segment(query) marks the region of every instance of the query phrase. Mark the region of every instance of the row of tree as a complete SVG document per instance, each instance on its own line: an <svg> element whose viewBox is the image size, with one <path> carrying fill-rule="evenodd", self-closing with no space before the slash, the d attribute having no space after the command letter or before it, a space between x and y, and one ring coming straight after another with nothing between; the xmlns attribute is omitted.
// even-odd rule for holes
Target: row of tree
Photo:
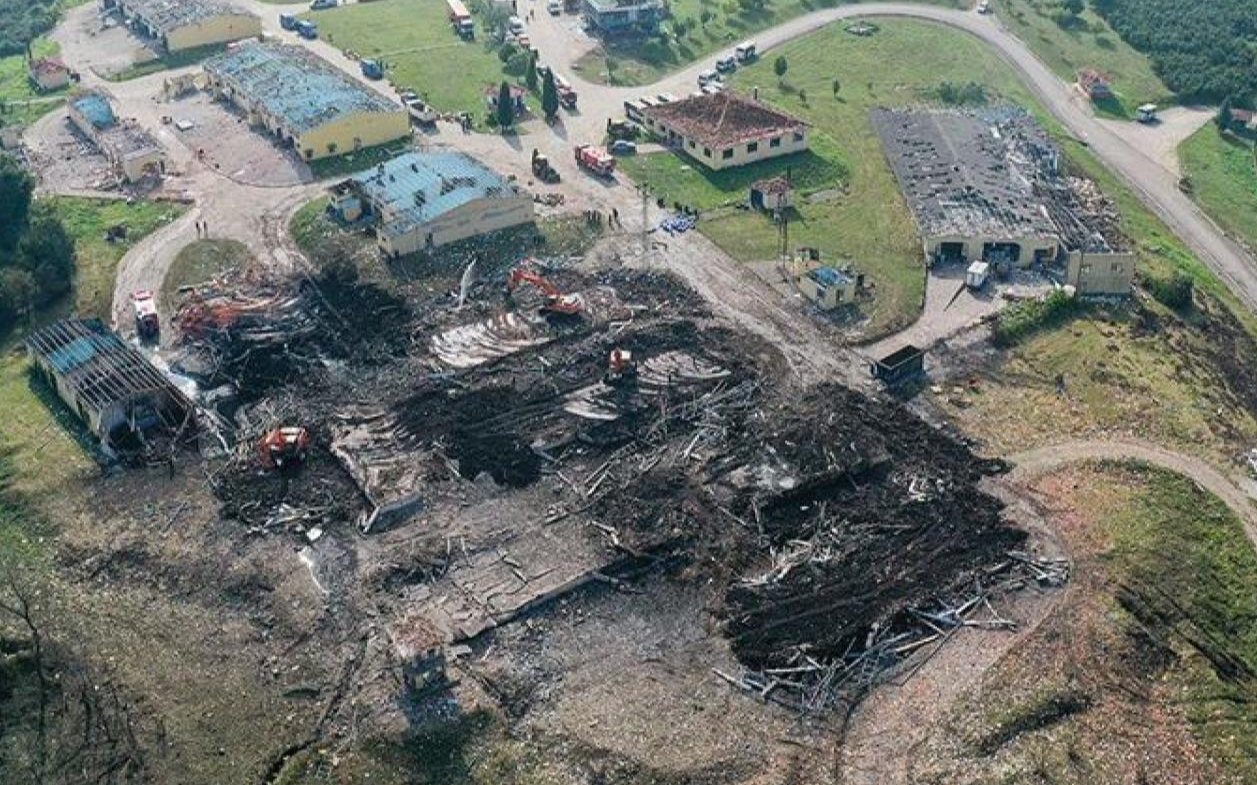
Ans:
<svg viewBox="0 0 1257 785"><path fill-rule="evenodd" d="M1184 98L1217 101L1229 96L1251 101L1257 94L1257 0L1214 0L1188 4L1180 0L1092 0L1093 6L1129 44L1150 56L1159 75L1172 90Z"/></svg>
<svg viewBox="0 0 1257 785"><path fill-rule="evenodd" d="M58 0L0 0L0 56L28 53L31 42L54 26L58 15Z"/></svg>
<svg viewBox="0 0 1257 785"><path fill-rule="evenodd" d="M63 225L49 207L33 202L33 182L29 174L8 156L0 156L0 328L7 327L23 314L46 305L70 292L75 270L75 245Z"/></svg>
<svg viewBox="0 0 1257 785"><path fill-rule="evenodd" d="M548 121L553 121L559 112L560 102L553 70L545 69L540 75L536 55L529 55L524 75L527 88L535 94L540 87L542 113ZM505 129L513 126L516 120L516 109L511 86L508 82L504 81L500 84L495 117L498 127Z"/></svg>

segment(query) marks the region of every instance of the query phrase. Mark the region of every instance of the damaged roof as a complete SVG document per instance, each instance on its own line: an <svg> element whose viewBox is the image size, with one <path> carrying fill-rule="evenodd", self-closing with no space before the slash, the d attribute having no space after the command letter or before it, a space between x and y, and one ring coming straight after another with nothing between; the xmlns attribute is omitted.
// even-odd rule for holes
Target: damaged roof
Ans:
<svg viewBox="0 0 1257 785"><path fill-rule="evenodd" d="M730 91L691 97L642 109L642 113L657 122L661 122L690 139L714 149L726 148L741 143L805 130L810 126L805 121Z"/></svg>
<svg viewBox="0 0 1257 785"><path fill-rule="evenodd" d="M988 117L954 111L873 109L872 120L896 177L923 234L934 236L1057 236L1057 229L1042 199L1035 192L1036 183L1054 176L1059 163L1059 151L1028 117L1012 114Z"/></svg>
<svg viewBox="0 0 1257 785"><path fill-rule="evenodd" d="M519 188L480 162L463 153L451 152L428 153L409 152L356 175L350 180L372 202L390 212L393 220L380 230L393 235L408 232L450 211L480 198L514 198L520 194Z"/></svg>
<svg viewBox="0 0 1257 785"><path fill-rule="evenodd" d="M223 0L124 0L120 5L131 14L141 17L144 21L165 33L187 26L199 24L209 19L222 16L255 16L242 8Z"/></svg>
<svg viewBox="0 0 1257 785"><path fill-rule="evenodd" d="M339 118L361 113L399 113L402 108L303 47L270 42L248 42L208 60L205 65L206 72L233 85L292 132L304 133Z"/></svg>
<svg viewBox="0 0 1257 785"><path fill-rule="evenodd" d="M184 397L141 353L110 330L99 319L67 319L45 327L31 334L26 340L28 350L56 373L75 393L78 402L98 413L113 405L156 392L169 392L181 401Z"/></svg>

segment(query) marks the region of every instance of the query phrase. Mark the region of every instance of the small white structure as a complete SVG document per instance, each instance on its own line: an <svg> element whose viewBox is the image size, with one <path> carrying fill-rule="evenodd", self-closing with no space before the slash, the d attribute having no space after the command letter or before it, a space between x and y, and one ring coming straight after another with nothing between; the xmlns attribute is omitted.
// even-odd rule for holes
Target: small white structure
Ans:
<svg viewBox="0 0 1257 785"><path fill-rule="evenodd" d="M971 289L978 290L982 288L988 280L990 267L988 262L980 261L976 261L968 266L966 273L965 282L967 287Z"/></svg>

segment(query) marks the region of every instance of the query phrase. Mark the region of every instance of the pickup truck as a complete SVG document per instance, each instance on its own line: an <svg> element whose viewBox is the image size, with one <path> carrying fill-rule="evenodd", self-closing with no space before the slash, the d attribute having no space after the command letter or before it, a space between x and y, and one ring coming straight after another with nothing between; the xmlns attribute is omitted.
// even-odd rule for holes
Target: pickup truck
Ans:
<svg viewBox="0 0 1257 785"><path fill-rule="evenodd" d="M321 10L330 8L334 8L338 6L338 0L313 0L310 4L310 10Z"/></svg>

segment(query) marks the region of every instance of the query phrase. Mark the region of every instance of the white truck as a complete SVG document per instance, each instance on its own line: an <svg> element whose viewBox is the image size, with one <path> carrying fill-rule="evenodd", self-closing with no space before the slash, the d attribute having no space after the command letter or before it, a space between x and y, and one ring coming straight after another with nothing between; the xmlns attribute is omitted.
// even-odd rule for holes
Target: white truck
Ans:
<svg viewBox="0 0 1257 785"><path fill-rule="evenodd" d="M983 288L989 278L990 266L989 262L979 261L974 261L967 269L965 279L965 283L968 288L975 291Z"/></svg>

